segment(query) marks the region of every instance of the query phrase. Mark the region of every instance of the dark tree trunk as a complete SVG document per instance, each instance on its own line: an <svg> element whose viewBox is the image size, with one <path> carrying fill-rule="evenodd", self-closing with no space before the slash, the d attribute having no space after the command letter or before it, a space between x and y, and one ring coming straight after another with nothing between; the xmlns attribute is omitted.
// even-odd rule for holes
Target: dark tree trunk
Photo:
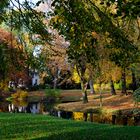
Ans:
<svg viewBox="0 0 140 140"><path fill-rule="evenodd" d="M123 125L127 125L128 123L128 117L126 116L124 116L122 117L123 121Z"/></svg>
<svg viewBox="0 0 140 140"><path fill-rule="evenodd" d="M112 124L116 124L116 115L112 115Z"/></svg>
<svg viewBox="0 0 140 140"><path fill-rule="evenodd" d="M88 102L87 93L87 82L86 82L83 80L81 80L81 86L83 99L83 103L87 103Z"/></svg>
<svg viewBox="0 0 140 140"><path fill-rule="evenodd" d="M80 75L81 87L83 99L83 103L87 103L88 102L87 93L87 85L88 83L84 75L85 75L86 68L85 65L83 65L79 67L77 65L76 67L79 77Z"/></svg>
<svg viewBox="0 0 140 140"><path fill-rule="evenodd" d="M85 113L83 114L84 120L85 121L87 121L87 117L88 117L87 113Z"/></svg>
<svg viewBox="0 0 140 140"><path fill-rule="evenodd" d="M93 113L90 113L90 122L93 122Z"/></svg>
<svg viewBox="0 0 140 140"><path fill-rule="evenodd" d="M137 88L137 85L135 73L132 71L132 89L134 92Z"/></svg>
<svg viewBox="0 0 140 140"><path fill-rule="evenodd" d="M120 93L125 94L127 95L126 84L126 78L125 67L122 72L122 79L121 77L122 81L122 92Z"/></svg>
<svg viewBox="0 0 140 140"><path fill-rule="evenodd" d="M102 96L102 86L100 82L100 107L104 106L103 105Z"/></svg>
<svg viewBox="0 0 140 140"><path fill-rule="evenodd" d="M116 92L114 87L114 83L112 79L111 78L110 85L111 89L111 93L112 95L116 95Z"/></svg>

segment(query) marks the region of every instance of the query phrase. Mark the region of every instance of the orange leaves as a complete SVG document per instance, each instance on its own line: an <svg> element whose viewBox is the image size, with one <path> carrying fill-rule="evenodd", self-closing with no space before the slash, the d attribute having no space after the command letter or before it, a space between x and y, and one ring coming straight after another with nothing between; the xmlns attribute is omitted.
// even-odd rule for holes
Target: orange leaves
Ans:
<svg viewBox="0 0 140 140"><path fill-rule="evenodd" d="M3 54L0 54L0 55L4 55L2 56L5 58L1 59L1 66L4 67L4 64L6 68L5 68L1 74L5 74L5 78L14 79L16 79L20 77L27 77L25 73L26 73L25 70L23 70L25 66L25 57L23 52L23 48L22 45L21 45L13 34L9 32L4 30L5 29L0 29L0 44L5 44L3 48L1 49L4 50L0 52ZM22 76L23 75L25 76Z"/></svg>
<svg viewBox="0 0 140 140"><path fill-rule="evenodd" d="M96 32L92 32L92 37L95 38L99 38L99 36Z"/></svg>

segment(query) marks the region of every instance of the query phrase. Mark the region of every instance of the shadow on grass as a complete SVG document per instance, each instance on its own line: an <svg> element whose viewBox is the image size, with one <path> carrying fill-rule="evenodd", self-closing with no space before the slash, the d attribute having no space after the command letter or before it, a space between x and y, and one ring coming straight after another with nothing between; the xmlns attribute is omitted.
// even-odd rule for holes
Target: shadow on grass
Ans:
<svg viewBox="0 0 140 140"><path fill-rule="evenodd" d="M87 129L89 128L79 128L79 130L68 131L61 133L55 134L55 133L49 136L44 136L39 138L35 138L31 140L140 140L140 137L139 130L134 129L133 132L131 128L127 130L126 131L125 127L120 127L114 128L116 127L111 127L105 126L107 127L102 128L102 125L100 128L94 127Z"/></svg>
<svg viewBox="0 0 140 140"><path fill-rule="evenodd" d="M140 140L140 135L139 130L140 132L140 127L133 126L133 127L114 126L114 125L99 124L86 122L78 122L69 120L61 119L53 117L41 115L25 115L15 114L17 115L11 114L9 116L7 115L0 116L0 139L6 139L8 140L13 139L17 139L48 140Z"/></svg>

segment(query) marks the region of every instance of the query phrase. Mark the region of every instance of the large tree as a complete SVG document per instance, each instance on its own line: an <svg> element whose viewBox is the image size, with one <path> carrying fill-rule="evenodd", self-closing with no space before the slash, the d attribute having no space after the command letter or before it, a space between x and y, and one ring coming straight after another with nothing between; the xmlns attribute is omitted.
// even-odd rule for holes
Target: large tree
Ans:
<svg viewBox="0 0 140 140"><path fill-rule="evenodd" d="M23 47L18 42L13 34L4 30L5 29L0 29L0 81L6 81L7 79L10 80L14 80L16 82L21 78L22 78L26 79L27 77L25 72L24 71L25 59L25 55L23 51Z"/></svg>
<svg viewBox="0 0 140 140"><path fill-rule="evenodd" d="M63 35L64 36L66 40L70 42L70 45L67 51L69 59L75 63L77 71L79 75L81 81L81 85L83 97L83 103L88 102L87 97L86 88L87 90L87 79L85 78L85 74L88 62L89 63L93 63L91 64L95 65L97 59L96 50L96 38L93 37L92 34L93 29L92 31L93 24L96 25L90 20L92 17L92 13L86 10L85 7L85 3L84 3L81 1L59 1L59 4L58 6L57 3L58 1L53 1L55 2L51 5L56 7L55 8L54 12L55 16L52 20L53 27L58 29L59 33ZM86 18L85 16L86 14Z"/></svg>
<svg viewBox="0 0 140 140"><path fill-rule="evenodd" d="M97 44L95 46L95 42L99 42L92 35L93 32L97 33L100 36L106 36L106 34L109 41L110 42L107 42L103 45L105 46L110 50L109 59L114 62L119 66L122 68L122 92L126 94L126 89L125 70L130 64L134 62L134 61L137 57L137 55L133 55L138 52L138 48L134 44L129 38L124 30L114 22L115 18L116 12L113 13L109 8L114 5L114 11L116 10L115 9L119 3L119 1L114 4L109 4L106 0L104 4L103 2L102 4L100 0L97 1L93 0L73 0L75 1L69 0L70 1L64 0L62 1L56 0L52 3L52 6L54 6L54 13L53 24L54 28L57 28L60 34L64 35L66 40L70 41L70 45L68 54L72 59L76 60L78 65L76 65L82 67L81 69L80 67L81 78L81 80L85 72L86 67L86 63L90 63L95 66L95 61L97 64L97 57L98 55L98 59L102 59L102 55L97 53L99 48ZM73 57L71 57L72 55L73 53ZM123 23L123 18L122 21ZM83 62L81 61L84 60ZM86 85L86 81L85 84Z"/></svg>

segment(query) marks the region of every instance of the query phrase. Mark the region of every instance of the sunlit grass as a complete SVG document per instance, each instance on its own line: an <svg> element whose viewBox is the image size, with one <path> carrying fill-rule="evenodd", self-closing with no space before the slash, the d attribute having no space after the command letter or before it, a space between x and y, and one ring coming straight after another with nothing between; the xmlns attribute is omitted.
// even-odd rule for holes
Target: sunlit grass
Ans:
<svg viewBox="0 0 140 140"><path fill-rule="evenodd" d="M99 124L87 122L82 122L78 121L78 122L70 120L66 120L53 117L44 115L21 114L16 114L0 113L0 140L9 140L11 139L22 140L26 139L55 140L97 140L139 140L140 138L140 127L136 127L134 126L128 127L108 125Z"/></svg>

